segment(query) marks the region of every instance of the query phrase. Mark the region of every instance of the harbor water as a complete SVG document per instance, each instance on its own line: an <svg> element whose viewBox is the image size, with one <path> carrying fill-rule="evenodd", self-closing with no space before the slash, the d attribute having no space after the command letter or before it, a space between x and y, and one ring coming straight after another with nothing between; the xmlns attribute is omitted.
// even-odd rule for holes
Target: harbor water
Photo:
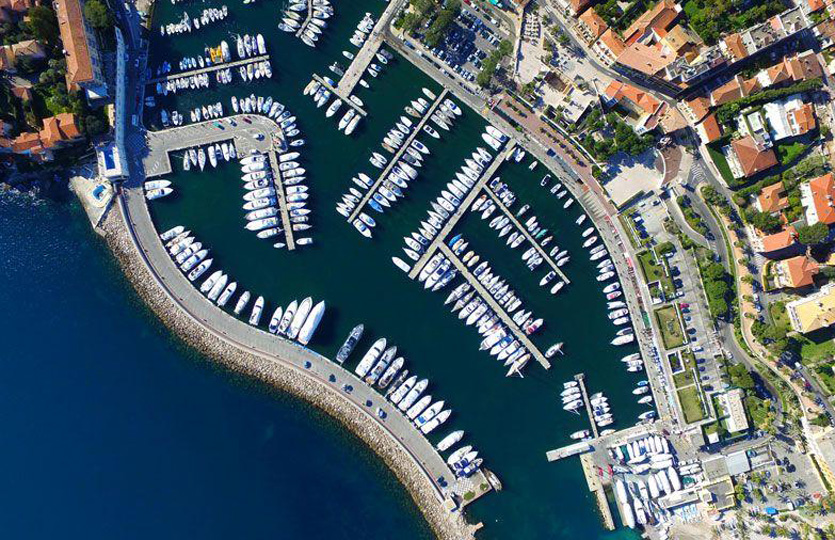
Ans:
<svg viewBox="0 0 835 540"><path fill-rule="evenodd" d="M335 129L340 114L329 119L301 92L313 73L333 76L326 66L335 61L348 65L340 50L357 51L347 40L366 10L378 15L386 4L379 0L340 2L317 50L278 30L280 4L231 2L227 21L186 36L162 37L153 30L150 65L196 55L226 38L234 50L233 34L261 32L266 37L274 79L234 84L158 98L158 107L146 110L145 125L158 125L160 108L187 113L193 107L221 101L230 113L229 96L270 95L291 109L308 144L300 149L311 192L312 245L288 253L244 230L240 168L233 162L205 171L181 171L180 156L174 156L173 196L149 203L159 231L182 224L212 251L213 269L222 269L244 290L266 297L265 320L277 306L307 297L328 302L325 318L309 347L331 358L353 326L363 322L367 331L347 365L351 369L374 340L385 336L405 358L407 369L431 381L428 392L454 409L453 417L429 437L434 443L454 428L467 431L463 444L472 444L504 484L504 491L484 497L467 509L472 522L484 521L481 539L600 538L632 537L628 532L605 533L576 459L548 464L545 451L571 442L568 434L588 427L587 417L562 411L559 395L563 382L584 371L589 393L604 391L609 398L618 428L630 426L647 407L637 405L631 391L644 375L627 373L619 358L638 348L609 346L616 330L606 316L606 301L582 243L578 203L567 209L539 182L547 172L543 165L529 171L530 158L501 166L497 174L519 195L513 211L525 204L554 235L553 244L569 250L573 260L563 268L573 282L554 297L537 284L547 270L528 271L520 257L525 248L512 250L475 214L465 216L455 230L512 285L545 327L531 338L541 350L564 340L565 356L556 355L549 371L530 361L522 378L507 379L501 364L479 349L480 336L449 312L443 301L458 279L440 293L430 293L391 264L391 256L403 257L403 237L416 230L431 202L481 142L484 121L469 108L440 142L421 134L431 153L405 198L383 215L368 211L378 222L373 241L362 238L333 208L358 171L377 176L367 159L410 101L422 96L421 86L438 93L441 87L398 56L378 78L365 77L373 88L356 90L370 114L350 139ZM48 325L13 314L21 353L10 355L18 363L27 349L19 337L25 328L32 339L41 339L47 327L55 348L33 358L61 363L64 371L54 384L77 381L79 393L101 409L102 421L73 428L78 421L68 417L65 435L79 438L78 453L69 460L60 444L53 444L71 473L82 475L91 494L121 489L125 510L112 499L102 503L113 512L147 513L142 505L153 505L157 520L137 520L137 526L161 528L187 500L181 527L193 524L199 507L214 519L194 525L202 537L223 537L223 526L255 527L250 537L269 531L288 538L313 538L303 524L326 527L322 515L337 516L330 538L425 538L428 531L385 470L329 421L292 400L260 391L221 375L164 339L164 331L142 314L93 239L73 227L50 232L77 237L48 244L70 260L57 261L55 267L77 272L74 287L64 277L47 290L67 308ZM209 6L161 2L155 7L154 28ZM154 451L154 459L104 438L142 427L130 435ZM92 446L109 456L102 466L86 457L88 468L73 463ZM13 289L26 292L27 310L47 304L31 300L34 283ZM96 490L95 472L112 467L103 489ZM174 446L179 460L166 461L165 444ZM130 519L122 514L108 525L115 528ZM133 393L119 388L123 384L143 385ZM92 373L83 378L76 370L87 364ZM20 280L35 280L34 272L20 272ZM119 400L131 397L136 401L118 406ZM92 376L104 368L104 381ZM86 419L85 411L69 410Z"/></svg>
<svg viewBox="0 0 835 540"><path fill-rule="evenodd" d="M147 311L76 204L35 203L32 199L0 193L0 307L0 333L4 345L0 363L0 429L4 433L0 453L6 469L0 478L0 527L5 538L32 539L61 538L179 539L268 538L330 539L380 538L431 539L433 535L397 479L357 440L325 415L300 402L217 369L170 338L167 330Z"/></svg>

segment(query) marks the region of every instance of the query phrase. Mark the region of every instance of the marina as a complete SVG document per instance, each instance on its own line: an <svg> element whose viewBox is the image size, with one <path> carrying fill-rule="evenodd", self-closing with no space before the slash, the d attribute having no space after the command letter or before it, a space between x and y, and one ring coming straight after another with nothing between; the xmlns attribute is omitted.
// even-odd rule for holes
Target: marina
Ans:
<svg viewBox="0 0 835 540"><path fill-rule="evenodd" d="M406 138L404 142L394 155L390 157L388 163L357 205L347 218L348 222L353 222L359 214L365 209L366 205L374 193L378 190L380 186L388 177L393 167L397 165L400 159L418 135L423 133L422 128L430 118L435 110L447 95L447 90L444 89L430 107L421 119L416 126Z"/></svg>
<svg viewBox="0 0 835 540"><path fill-rule="evenodd" d="M240 199L240 175L235 166L219 167L208 174L182 170L166 156L170 151L216 141L234 141L239 155L271 151L275 123L258 115L237 115L223 119L223 130L208 122L148 133L149 140L157 139L144 162L155 177L171 179L177 193L150 205L148 218L158 233L182 224L211 249L216 265L238 282L238 291L223 308L211 308L208 321L237 321L219 326L219 333L246 345L253 334L271 357L284 357L284 349L299 370L312 369L341 396L344 383L354 388L351 400L372 417L385 400L356 376L345 377L375 340L384 335L401 348L409 369L432 380L432 395L443 395L456 409L447 424L423 438L409 421L391 426L396 438L407 432L422 437L414 448L433 448L453 431L467 430L460 446L477 445L489 470L511 481L522 505L507 505L504 495L480 493L483 478L452 484L448 465L434 465L441 457L429 459L426 478L443 493L466 495L469 520L486 523L484 538L506 537L525 523L536 522L533 538L568 515L594 516L582 500L567 500L562 507L535 508L527 502L552 497L559 486L584 484L580 467L554 469L541 455L554 444L554 433L567 434L580 429L576 415L562 415L552 393L538 388L570 373L609 365L625 352L609 346L611 328L593 266L588 263L576 225L579 203L569 213L538 193L542 167L533 175L527 164L506 160L517 146L512 139L501 149L410 270L415 277L433 254L451 254L447 242L454 229L473 241L479 254L494 264L546 324L540 332L527 337L533 360L548 362L541 351L566 340L566 351L548 372L538 370L509 383L501 369L477 350L481 337L461 326L441 305L446 294L430 296L391 265L391 256L400 250L401 239L413 231L442 185L481 142L484 120L469 108L443 140L424 140L431 153L409 193L370 242L359 237L333 209L352 173L367 167L368 147L375 146L403 113L403 96L413 96L415 88L428 87L437 97L432 106L453 95L399 57L382 72L373 90L354 85L365 104L361 109L375 111L353 138L343 137L301 91L320 68L334 61L369 4L339 5L339 15L328 28L328 38L309 49L288 33L269 33L270 49L295 52L272 60L282 82L261 79L256 93L275 96L297 115L306 135L304 168L310 180L309 207L323 233L311 249L297 250L292 258L280 255L241 227ZM561 231L560 246L574 254L571 267L562 272L573 283L557 296L548 295L538 284L543 275L532 275L478 219L462 219L501 166L502 180L540 217L544 227ZM266 329L276 308L308 296L327 301L329 307L316 334L305 349L269 334ZM228 103L230 95L249 94L248 88L230 86L160 98L160 107L190 111L203 100ZM603 369L594 375L594 386L606 389L620 417L627 421L634 411L634 398L618 387L621 378L634 376ZM257 329L230 315L242 290L265 298L261 323ZM333 359L351 331L361 323L366 328L341 370ZM504 451L506 432L496 426L530 415L532 422L513 422L513 431L526 448L517 454ZM235 14L233 21L251 31L263 28L255 9ZM593 519L579 527L588 538L596 537L599 528ZM388 425L404 414L384 408L388 418L377 424ZM164 17L169 7L161 4L155 17ZM289 196L277 188L277 200ZM424 458L422 449L414 454L419 462ZM439 475L450 485L438 487ZM207 298L192 288L204 305ZM191 54L184 43L180 55ZM139 202L130 194L130 208ZM129 215L140 226L136 212Z"/></svg>
<svg viewBox="0 0 835 540"><path fill-rule="evenodd" d="M429 259L436 253L440 246L446 242L447 238L459 221L468 211L474 201L489 180L493 177L504 162L506 157L512 154L515 145L512 141L493 161L481 176L456 210L450 217L419 259L415 263L409 273L409 278L414 280L419 274Z"/></svg>
<svg viewBox="0 0 835 540"><path fill-rule="evenodd" d="M248 65L261 63L270 59L270 54L266 54L227 62L219 63L204 67L175 73L171 73L145 80L146 85L154 85L191 77L201 75L208 74L227 69L237 68Z"/></svg>

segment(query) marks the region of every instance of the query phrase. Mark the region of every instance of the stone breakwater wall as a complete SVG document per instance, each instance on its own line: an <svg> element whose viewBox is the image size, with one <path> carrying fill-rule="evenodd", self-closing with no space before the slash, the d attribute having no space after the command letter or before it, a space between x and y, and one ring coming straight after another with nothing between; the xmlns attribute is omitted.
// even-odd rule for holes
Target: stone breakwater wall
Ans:
<svg viewBox="0 0 835 540"><path fill-rule="evenodd" d="M412 460L405 455L400 447L384 429L363 414L359 414L354 406L329 387L285 365L280 361L244 351L214 335L184 312L159 286L134 246L122 217L116 208L112 208L100 225L100 231L119 262L126 276L144 301L171 331L187 344L218 363L236 372L263 382L301 398L322 410L340 422L372 449L394 473L408 491L439 540L458 540L475 539L474 528L468 524L461 513L449 513L438 498L433 488Z"/></svg>

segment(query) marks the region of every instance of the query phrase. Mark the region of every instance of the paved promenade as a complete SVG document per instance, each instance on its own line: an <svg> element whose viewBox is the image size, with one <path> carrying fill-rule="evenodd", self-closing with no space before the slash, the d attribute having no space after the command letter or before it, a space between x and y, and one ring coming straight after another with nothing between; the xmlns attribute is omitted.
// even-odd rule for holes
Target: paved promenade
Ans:
<svg viewBox="0 0 835 540"><path fill-rule="evenodd" d="M147 178L151 178L172 173L171 153L181 151L189 148L224 142L232 141L239 156L247 155L253 150L265 153L270 152L272 135L281 136L281 130L275 122L267 117L255 114L239 114L216 120L210 120L183 126L147 132L145 144L146 148L141 162ZM234 121L238 126L232 126L230 121ZM245 122L245 117L250 123Z"/></svg>
<svg viewBox="0 0 835 540"><path fill-rule="evenodd" d="M363 197L350 214L347 221L352 222L364 208L367 203L380 186L388 177L391 171L409 147L414 139L422 132L423 127L447 94L445 89L431 105L427 112L408 136L396 153L391 156L387 164L373 184L365 193Z"/></svg>
<svg viewBox="0 0 835 540"><path fill-rule="evenodd" d="M214 72L229 68L234 68L252 63L256 63L270 59L269 55L265 54L235 61L217 64L192 70L169 74L144 81L147 84L155 84L159 82L165 82L201 74ZM235 72L234 77L239 76Z"/></svg>
<svg viewBox="0 0 835 540"><path fill-rule="evenodd" d="M419 275L420 271L430 258L434 255L440 244L442 244L461 218L469 209L477 196L479 195L486 184L495 174L500 166L505 162L506 157L511 155L515 147L515 143L511 142L506 146L504 151L499 153L485 171L473 187L467 194L464 199L455 211L448 219L442 228L432 241L425 251L415 263L409 273L409 278L414 279Z"/></svg>
<svg viewBox="0 0 835 540"><path fill-rule="evenodd" d="M119 207L137 248L161 288L184 313L216 337L244 351L278 363L316 381L352 404L358 413L379 424L402 448L403 452L411 458L434 488L439 501L443 501L449 494L468 487L465 482L458 486L449 467L429 442L404 415L356 376L328 359L307 348L254 327L228 314L210 303L180 271L168 255L151 220L141 189L125 188L119 198ZM387 415L385 419L380 419L375 412L381 408ZM443 488L437 480L444 479L451 487ZM353 387L351 394L343 390L345 384ZM438 429L442 432L451 430L449 424Z"/></svg>

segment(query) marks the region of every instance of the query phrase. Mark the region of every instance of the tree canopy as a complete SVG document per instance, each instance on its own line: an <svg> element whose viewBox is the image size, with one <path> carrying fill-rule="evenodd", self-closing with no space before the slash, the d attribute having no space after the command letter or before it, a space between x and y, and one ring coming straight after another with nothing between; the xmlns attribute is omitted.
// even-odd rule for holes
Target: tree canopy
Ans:
<svg viewBox="0 0 835 540"><path fill-rule="evenodd" d="M100 0L87 0L84 5L84 16L91 26L101 31L111 28L114 23L114 18L112 13L106 5Z"/></svg>
<svg viewBox="0 0 835 540"><path fill-rule="evenodd" d="M36 6L29 10L28 15L29 19L28 24L34 36L38 39L52 45L57 44L60 34L57 19L53 10L45 6Z"/></svg>
<svg viewBox="0 0 835 540"><path fill-rule="evenodd" d="M825 241L829 234L828 226L821 221L810 226L800 226L796 227L799 242L806 245L816 245Z"/></svg>

